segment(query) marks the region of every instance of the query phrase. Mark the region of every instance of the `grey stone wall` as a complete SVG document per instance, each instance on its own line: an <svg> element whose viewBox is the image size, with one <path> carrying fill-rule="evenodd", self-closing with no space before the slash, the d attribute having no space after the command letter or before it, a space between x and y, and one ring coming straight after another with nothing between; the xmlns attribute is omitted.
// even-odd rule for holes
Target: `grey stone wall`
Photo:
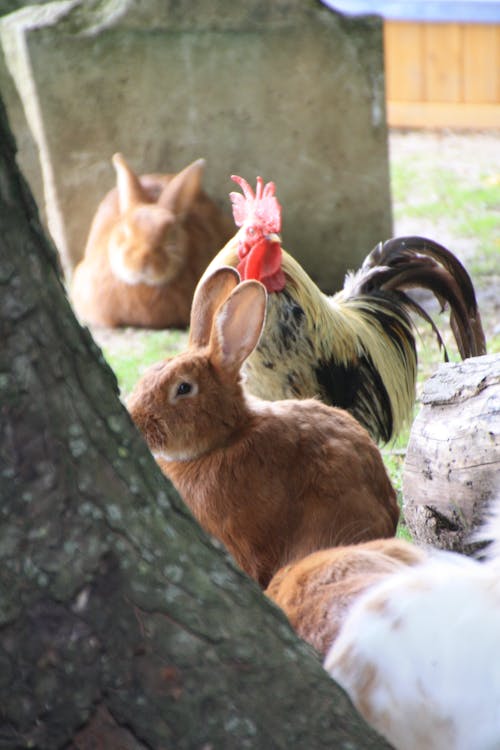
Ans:
<svg viewBox="0 0 500 750"><path fill-rule="evenodd" d="M43 184L31 184L40 205L45 205L46 218L68 274L81 255L95 206L115 180L109 157L120 150L138 172L175 171L201 155L207 159L206 188L229 212L230 173L240 174L254 184L256 175L276 182L278 197L283 207L283 245L327 291L339 288L346 268L357 267L375 243L391 235L391 222L385 115L381 21L373 17L349 19L336 14L316 0L110 0L103 2L69 0L21 10L0 21L3 52L18 92L11 84L6 97L8 114L19 111L15 96L20 96L38 152ZM18 113L13 124L24 163L27 144ZM36 181L37 167L28 170Z"/></svg>

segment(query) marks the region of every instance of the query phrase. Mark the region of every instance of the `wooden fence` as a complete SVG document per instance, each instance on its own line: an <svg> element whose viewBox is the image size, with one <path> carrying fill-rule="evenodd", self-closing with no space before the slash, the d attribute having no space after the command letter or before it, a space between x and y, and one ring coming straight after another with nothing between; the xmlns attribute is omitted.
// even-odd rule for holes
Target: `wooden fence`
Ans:
<svg viewBox="0 0 500 750"><path fill-rule="evenodd" d="M468 23L434 23L385 20L384 27L387 114L389 125L395 127L426 128L452 127L473 129L500 128L500 25Z"/></svg>

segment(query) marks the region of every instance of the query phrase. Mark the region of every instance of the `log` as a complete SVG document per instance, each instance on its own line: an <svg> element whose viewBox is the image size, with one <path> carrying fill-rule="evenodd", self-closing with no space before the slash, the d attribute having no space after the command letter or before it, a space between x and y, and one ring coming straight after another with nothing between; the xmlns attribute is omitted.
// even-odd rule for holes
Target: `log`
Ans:
<svg viewBox="0 0 500 750"><path fill-rule="evenodd" d="M489 501L500 492L500 354L492 354L465 360L456 364L446 363L428 380L423 389L421 410L412 426L403 473L403 512L408 528L416 541L441 548L472 554L478 547L470 536L484 517Z"/></svg>

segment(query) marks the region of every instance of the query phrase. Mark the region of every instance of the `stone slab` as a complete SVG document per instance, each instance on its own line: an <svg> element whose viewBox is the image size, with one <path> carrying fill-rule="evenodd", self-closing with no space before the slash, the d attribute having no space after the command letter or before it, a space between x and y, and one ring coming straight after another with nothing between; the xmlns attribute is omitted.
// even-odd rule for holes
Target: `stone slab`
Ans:
<svg viewBox="0 0 500 750"><path fill-rule="evenodd" d="M275 181L283 212L283 245L327 292L340 288L346 268L356 268L376 243L392 235L384 96L381 20L374 17L350 19L333 12L316 0L199 0L86 2L68 0L20 10L0 21L4 55L16 83L39 154L45 196L33 185L38 202L45 203L48 224L68 275L83 252L88 228L97 203L115 180L109 157L120 150L138 172L177 171L199 156L207 158L206 189L229 212L230 173L240 174L253 183L257 175Z"/></svg>

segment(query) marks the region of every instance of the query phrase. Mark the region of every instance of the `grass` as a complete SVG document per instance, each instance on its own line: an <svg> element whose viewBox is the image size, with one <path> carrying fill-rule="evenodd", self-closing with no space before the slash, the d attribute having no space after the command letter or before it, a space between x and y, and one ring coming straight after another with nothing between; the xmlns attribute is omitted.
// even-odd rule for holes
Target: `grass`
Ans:
<svg viewBox="0 0 500 750"><path fill-rule="evenodd" d="M394 216L396 220L405 216L430 221L437 225L442 221L452 224L457 237L471 238L474 242L475 248L467 268L471 274L477 276L499 273L500 235L500 178L494 171L494 165L480 176L476 184L467 183L462 175L453 170L438 166L426 168L424 181L412 158L391 165L391 182L394 205Z"/></svg>
<svg viewBox="0 0 500 750"><path fill-rule="evenodd" d="M118 340L114 337L100 344L106 359L116 374L122 397L126 398L144 371L151 365L162 360L166 357L175 355L186 347L188 335L186 331L176 330L154 331L146 331L126 329Z"/></svg>

